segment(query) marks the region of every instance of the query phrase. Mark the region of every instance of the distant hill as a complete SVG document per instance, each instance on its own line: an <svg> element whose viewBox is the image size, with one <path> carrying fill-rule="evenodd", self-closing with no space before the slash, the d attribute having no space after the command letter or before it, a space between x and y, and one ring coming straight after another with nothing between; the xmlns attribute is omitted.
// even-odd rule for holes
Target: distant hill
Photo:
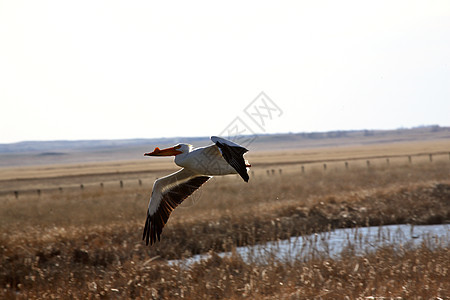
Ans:
<svg viewBox="0 0 450 300"><path fill-rule="evenodd" d="M0 167L46 164L58 164L123 160L132 160L141 159L143 153L153 150L155 146L166 147L180 142L189 143L195 146L204 146L211 143L209 137L171 137L168 138L105 140L55 141L31 141L7 144L0 144ZM437 125L424 126L408 129L384 130L363 130L341 131L294 133L272 134L261 134L250 136L224 137L229 138L253 151L267 151L285 149L293 149L342 146L419 141L427 140L450 139L450 127L441 127Z"/></svg>

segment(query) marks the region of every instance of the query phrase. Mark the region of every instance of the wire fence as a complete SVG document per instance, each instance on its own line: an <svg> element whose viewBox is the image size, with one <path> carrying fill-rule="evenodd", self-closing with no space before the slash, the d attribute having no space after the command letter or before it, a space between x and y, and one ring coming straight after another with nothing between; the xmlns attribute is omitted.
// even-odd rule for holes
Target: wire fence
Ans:
<svg viewBox="0 0 450 300"><path fill-rule="evenodd" d="M354 164L358 168L364 167L369 169L382 164L388 168L395 159L396 163L412 164L417 161L433 163L436 159L445 160L446 155L450 161L450 152L435 152L433 153L422 153L411 155L392 155L363 157L339 159L315 160L273 164L254 166L258 171L251 170L251 177L259 176L264 173L268 176L284 175L284 170L289 164L289 171L293 170L305 174L311 169L321 169L326 173L332 166L335 170L339 166L344 170L350 170ZM35 188L0 191L0 196L12 195L17 199L22 196L35 194L39 197L44 193L52 193L78 190L82 192L86 189L95 187L101 190L108 188L117 188L121 189L132 186L133 188L140 187L148 188L148 185L158 178L157 176L134 179L108 180L103 182L74 184L55 187Z"/></svg>

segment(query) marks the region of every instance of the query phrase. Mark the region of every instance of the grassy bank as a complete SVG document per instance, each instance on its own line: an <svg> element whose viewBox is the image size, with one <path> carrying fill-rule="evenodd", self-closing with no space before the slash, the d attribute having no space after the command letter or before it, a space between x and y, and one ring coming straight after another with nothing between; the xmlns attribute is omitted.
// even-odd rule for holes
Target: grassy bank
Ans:
<svg viewBox="0 0 450 300"><path fill-rule="evenodd" d="M349 170L330 167L325 172L321 165L309 168L304 174L297 168L285 169L272 175L256 168L249 184L244 183L234 176L213 179L175 211L163 233L161 242L152 247L144 247L141 237L150 188L147 184L104 187L94 186L83 189L67 189L14 199L13 194L0 198L1 255L0 292L3 297L41 298L45 295L70 295L74 298L100 297L187 298L235 298L246 297L313 298L321 295L325 298L343 298L345 294L351 299L364 296L398 296L407 299L417 296L428 298L450 294L448 266L449 256L448 241L436 249L425 244L420 249L399 249L395 246L382 248L363 257L354 257L350 253L336 260L326 258L304 262L296 261L291 264L281 264L275 261L265 266L243 262L238 256L224 259L215 256L188 269L166 265L166 259L176 259L207 252L231 251L237 246L248 245L336 228L400 223L423 224L445 223L450 219L450 163L446 160L412 164L353 166Z"/></svg>

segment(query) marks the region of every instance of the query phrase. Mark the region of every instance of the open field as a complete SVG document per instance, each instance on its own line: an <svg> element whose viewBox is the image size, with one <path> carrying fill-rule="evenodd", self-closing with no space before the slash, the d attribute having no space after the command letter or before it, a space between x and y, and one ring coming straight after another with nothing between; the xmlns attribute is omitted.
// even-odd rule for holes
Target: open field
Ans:
<svg viewBox="0 0 450 300"><path fill-rule="evenodd" d="M23 167L42 166L33 170L48 170L49 165L100 165L97 163L126 162L132 160L144 160L143 153L153 150L155 146L161 147L167 147L182 141L199 147L211 144L209 137L192 137L188 138L169 138L117 140L24 142L11 144L0 144L0 168L23 166ZM398 146L402 151L406 150L400 145L418 143L423 145L418 147L424 149L426 144L432 147L425 151L448 151L448 147L441 148L439 144L450 142L450 127L427 126L410 129L384 130L367 130L295 133L258 135L246 137L228 137L249 149L252 154L263 152L273 153L277 151L300 152L310 153L316 149L321 149L319 153L324 154L322 150L326 148L332 150L341 148L368 149L375 146L379 150L388 149L395 152L393 147ZM307 158L297 157L293 160L304 160ZM355 154L360 156L364 154L356 151Z"/></svg>
<svg viewBox="0 0 450 300"><path fill-rule="evenodd" d="M140 159L132 161L88 162L80 164L64 164L36 165L24 167L6 167L0 168L0 191L19 189L24 189L36 186L38 188L54 187L59 185L74 185L104 182L110 180L117 180L133 178L154 178L174 171L178 168L173 163L173 158L165 158L151 159L143 156L144 150L137 154ZM300 168L298 165L338 161L341 165L345 161L360 160L364 163L368 159L374 161L378 160L385 162L385 157L391 157L389 161L402 163L408 161L409 155L415 162L429 160L428 153L436 153L443 157L450 158L450 138L436 140L388 143L330 147L295 149L255 151L250 147L250 151L245 157L251 161L254 170L258 171L269 168ZM145 148L149 151L155 146ZM91 160L87 156L87 161Z"/></svg>
<svg viewBox="0 0 450 300"><path fill-rule="evenodd" d="M0 264L0 298L49 298L63 295L74 298L218 298L343 299L363 299L370 296L418 299L446 298L450 295L449 240L442 241L437 247L431 240L417 249L388 246L362 256L354 256L349 250L338 259L323 257L283 264L274 260L266 265L245 262L237 256L221 259L213 253L233 250L236 246L250 245L337 228L389 224L435 224L448 223L450 219L450 140L431 141L290 150L251 152L247 157L253 165L250 182L246 184L236 176L214 178L174 211L163 233L161 242L147 248L140 239L153 180L176 169L169 160L143 160L131 162L91 163L80 165L55 165L0 169ZM167 259L179 259L206 252L212 253L211 259L186 268L166 264ZM440 154L429 158L431 152ZM391 155L388 164L385 155ZM18 197L12 191L19 191Z"/></svg>

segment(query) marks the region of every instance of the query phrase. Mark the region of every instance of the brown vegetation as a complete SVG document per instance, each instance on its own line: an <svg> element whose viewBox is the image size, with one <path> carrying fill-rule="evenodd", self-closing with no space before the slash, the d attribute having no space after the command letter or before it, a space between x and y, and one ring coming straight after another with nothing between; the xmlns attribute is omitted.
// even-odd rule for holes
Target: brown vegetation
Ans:
<svg viewBox="0 0 450 300"><path fill-rule="evenodd" d="M401 297L405 299L443 297L450 295L450 276L448 266L450 259L448 239L437 248L425 243L419 249L399 248L394 245L381 248L362 257L345 252L340 259L324 258L306 261L297 260L287 265L274 260L265 265L245 262L237 255L222 259L213 253L232 250L237 246L253 244L336 228L400 223L423 224L446 223L450 218L450 163L447 155L432 160L412 163L391 161L389 165L383 160L372 162L369 169L364 162L351 164L348 170L341 164L330 164L325 172L321 164L307 165L305 173L300 172L300 165L284 166L281 175L277 168L274 174L256 166L250 183L246 184L234 176L213 179L197 192L173 213L159 243L152 247L146 247L141 239L152 179L158 172L145 179L141 187L135 177L125 178L123 189L115 182L105 183L103 188L93 181L82 190L77 186L69 186L60 191L51 179L41 179L42 184L55 189L43 191L41 195L30 192L16 198L11 192L1 196L0 229L0 298L47 298L64 295L74 298L104 297L109 298L242 298L268 298L305 299L315 298L332 299L355 299L366 296ZM197 263L188 268L167 264L165 260L184 258L195 254L209 252L213 256L208 260Z"/></svg>

